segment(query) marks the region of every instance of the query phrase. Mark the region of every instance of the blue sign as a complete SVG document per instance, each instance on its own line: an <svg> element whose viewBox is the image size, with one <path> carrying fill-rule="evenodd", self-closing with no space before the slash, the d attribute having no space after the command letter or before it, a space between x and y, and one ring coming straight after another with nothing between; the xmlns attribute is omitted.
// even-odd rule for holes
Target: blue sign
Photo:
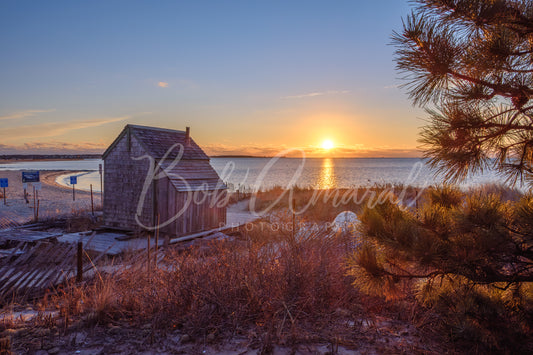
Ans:
<svg viewBox="0 0 533 355"><path fill-rule="evenodd" d="M8 186L8 179L6 178L0 178L0 188L7 188Z"/></svg>
<svg viewBox="0 0 533 355"><path fill-rule="evenodd" d="M77 176L70 176L70 184L73 185L77 184Z"/></svg>
<svg viewBox="0 0 533 355"><path fill-rule="evenodd" d="M27 172L22 172L22 182L24 183L28 183L39 182L40 180L39 175L39 171L29 171Z"/></svg>

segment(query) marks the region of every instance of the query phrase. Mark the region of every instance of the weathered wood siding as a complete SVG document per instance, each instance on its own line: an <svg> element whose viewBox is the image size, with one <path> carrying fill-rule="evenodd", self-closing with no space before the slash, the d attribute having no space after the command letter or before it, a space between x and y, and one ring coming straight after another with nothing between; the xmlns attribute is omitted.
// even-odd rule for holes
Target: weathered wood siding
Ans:
<svg viewBox="0 0 533 355"><path fill-rule="evenodd" d="M158 179L157 186L158 192L157 201L160 223L165 225L160 228L161 233L177 236L185 235L211 229L218 228L226 224L226 190L196 191L176 191L174 187L168 178Z"/></svg>
<svg viewBox="0 0 533 355"><path fill-rule="evenodd" d="M128 230L142 230L135 218L137 207L140 202L141 194L149 167L149 159L144 159L136 160L132 157L139 157L145 155L146 153L141 145L133 135L126 134L122 138L104 160L104 201L103 206L104 224L113 227L122 228ZM141 215L139 219L144 225L153 226L153 203L152 199L153 193L153 185L152 183L145 197Z"/></svg>

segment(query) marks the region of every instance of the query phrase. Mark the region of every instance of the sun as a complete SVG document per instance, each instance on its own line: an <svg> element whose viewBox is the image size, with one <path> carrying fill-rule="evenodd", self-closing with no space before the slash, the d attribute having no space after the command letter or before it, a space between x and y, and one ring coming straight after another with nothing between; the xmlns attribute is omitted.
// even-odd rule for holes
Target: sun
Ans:
<svg viewBox="0 0 533 355"><path fill-rule="evenodd" d="M327 139L322 142L322 148L326 150L330 150L330 149L334 148L334 144L331 140Z"/></svg>

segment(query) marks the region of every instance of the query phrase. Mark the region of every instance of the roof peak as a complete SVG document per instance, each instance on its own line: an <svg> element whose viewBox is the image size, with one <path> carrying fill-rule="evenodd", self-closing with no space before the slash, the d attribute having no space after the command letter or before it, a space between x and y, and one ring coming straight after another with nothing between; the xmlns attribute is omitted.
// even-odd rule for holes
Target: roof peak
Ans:
<svg viewBox="0 0 533 355"><path fill-rule="evenodd" d="M167 158L172 159L178 156L178 152L175 148L180 144L183 149L181 159L186 160L209 160L209 158L197 144L187 133L187 131L182 131L155 127L127 124L119 135L103 154L103 159L105 159L123 137L127 136L128 144L130 144L131 137L135 137L147 153L155 159Z"/></svg>
<svg viewBox="0 0 533 355"><path fill-rule="evenodd" d="M185 133L185 131L158 127L148 126L131 124L127 124L126 127L133 128L142 129L159 131L177 133Z"/></svg>

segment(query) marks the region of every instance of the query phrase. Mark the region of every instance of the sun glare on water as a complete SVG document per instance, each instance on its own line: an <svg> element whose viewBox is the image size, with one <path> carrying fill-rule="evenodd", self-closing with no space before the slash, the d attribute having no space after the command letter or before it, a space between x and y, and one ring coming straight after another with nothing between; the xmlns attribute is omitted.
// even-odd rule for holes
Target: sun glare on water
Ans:
<svg viewBox="0 0 533 355"><path fill-rule="evenodd" d="M333 142L330 140L324 140L322 143L322 148L326 150L329 150L333 148L334 146Z"/></svg>

